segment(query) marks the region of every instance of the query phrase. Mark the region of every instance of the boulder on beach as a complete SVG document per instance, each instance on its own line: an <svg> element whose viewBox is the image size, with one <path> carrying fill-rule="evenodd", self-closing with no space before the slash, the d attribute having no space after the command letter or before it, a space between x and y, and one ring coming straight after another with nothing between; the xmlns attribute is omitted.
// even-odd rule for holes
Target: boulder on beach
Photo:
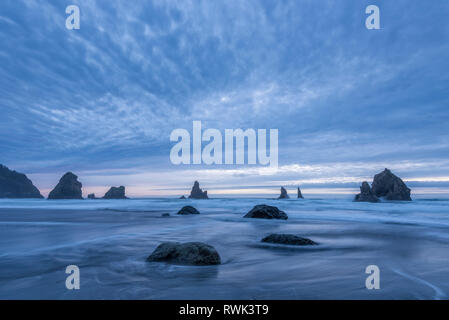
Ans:
<svg viewBox="0 0 449 320"><path fill-rule="evenodd" d="M278 199L289 199L289 197L287 191L284 187L281 187L280 192L280 197L279 195Z"/></svg>
<svg viewBox="0 0 449 320"><path fill-rule="evenodd" d="M94 193L90 193L92 194L88 194L87 198L90 199L97 199Z"/></svg>
<svg viewBox="0 0 449 320"><path fill-rule="evenodd" d="M299 199L303 199L304 198L299 187L297 189L297 198Z"/></svg>
<svg viewBox="0 0 449 320"><path fill-rule="evenodd" d="M67 172L59 181L59 182L55 187L49 194L48 199L82 199L82 185L77 179L79 178L71 172Z"/></svg>
<svg viewBox="0 0 449 320"><path fill-rule="evenodd" d="M33 185L32 181L28 179L26 175L12 170L0 164L0 198L43 198L38 189Z"/></svg>
<svg viewBox="0 0 449 320"><path fill-rule="evenodd" d="M103 199L128 199L125 195L125 187L123 186L119 186L121 187L111 187L106 193L103 197Z"/></svg>
<svg viewBox="0 0 449 320"><path fill-rule="evenodd" d="M200 214L200 212L195 208L191 206L185 206L176 213L179 215L187 215L196 214Z"/></svg>
<svg viewBox="0 0 449 320"><path fill-rule="evenodd" d="M389 169L385 169L384 171L375 175L372 185L372 192L378 197L382 197L388 200L394 200L411 201L410 193L411 191L401 179L392 173Z"/></svg>
<svg viewBox="0 0 449 320"><path fill-rule="evenodd" d="M309 239L290 234L270 234L270 235L262 239L261 242L290 245L317 245L317 243Z"/></svg>
<svg viewBox="0 0 449 320"><path fill-rule="evenodd" d="M215 248L207 244L199 242L190 242L186 243L172 242L165 242L160 244L147 259L147 261L154 262L169 262L177 264L194 265L204 266L205 265L216 265L221 264L221 259Z"/></svg>
<svg viewBox="0 0 449 320"><path fill-rule="evenodd" d="M373 203L381 201L379 199L374 193L368 183L369 182L364 181L362 184L362 186L360 188L360 193L356 195L354 201L359 202L373 202Z"/></svg>
<svg viewBox="0 0 449 320"><path fill-rule="evenodd" d="M190 194L189 198L196 199L208 199L207 191L202 191L202 190L199 185L199 181L195 181Z"/></svg>
<svg viewBox="0 0 449 320"><path fill-rule="evenodd" d="M244 217L245 218L252 218L271 219L280 219L287 220L288 218L287 214L276 207L262 204L263 205L257 205L247 213Z"/></svg>

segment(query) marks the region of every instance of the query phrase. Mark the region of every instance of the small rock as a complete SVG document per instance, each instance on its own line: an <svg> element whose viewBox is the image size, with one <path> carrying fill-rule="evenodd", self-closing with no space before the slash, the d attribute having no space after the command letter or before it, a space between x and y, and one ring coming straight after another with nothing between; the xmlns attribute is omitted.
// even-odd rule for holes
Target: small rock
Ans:
<svg viewBox="0 0 449 320"><path fill-rule="evenodd" d="M147 259L147 261L154 262L162 261L180 264L193 265L216 265L221 264L221 259L215 248L207 244L198 242L179 243L177 242L164 242L157 247L154 251Z"/></svg>
<svg viewBox="0 0 449 320"><path fill-rule="evenodd" d="M88 199L96 199L96 197L94 193L90 194L88 194Z"/></svg>
<svg viewBox="0 0 449 320"><path fill-rule="evenodd" d="M106 193L103 197L103 199L128 199L125 195L125 187L123 186L119 186L121 187L111 187Z"/></svg>
<svg viewBox="0 0 449 320"><path fill-rule="evenodd" d="M296 236L297 235L285 234L271 234L260 241L265 242L278 244L293 245L317 245L317 243L309 239Z"/></svg>
<svg viewBox="0 0 449 320"><path fill-rule="evenodd" d="M357 194L355 197L354 201L359 202L379 202L379 201L378 197L374 194L371 188L367 182L365 180L362 184L362 185L360 188L360 194Z"/></svg>
<svg viewBox="0 0 449 320"><path fill-rule="evenodd" d="M183 195L178 199L185 199L187 198Z"/></svg>
<svg viewBox="0 0 449 320"><path fill-rule="evenodd" d="M289 199L289 197L287 191L284 187L281 187L280 191L281 193L279 197L277 198L280 199Z"/></svg>
<svg viewBox="0 0 449 320"><path fill-rule="evenodd" d="M262 204L263 205L257 205L247 213L244 217L245 218L253 218L272 219L280 219L287 220L288 218L287 214L276 207Z"/></svg>
<svg viewBox="0 0 449 320"><path fill-rule="evenodd" d="M177 214L182 215L199 214L201 213L195 208L191 206L184 206L183 208L179 210Z"/></svg>
<svg viewBox="0 0 449 320"><path fill-rule="evenodd" d="M199 182L197 181L195 181L190 194L189 198L196 199L208 199L207 191L202 191L202 190L199 186Z"/></svg>
<svg viewBox="0 0 449 320"><path fill-rule="evenodd" d="M168 217L171 215L168 213L164 213L160 216L164 217Z"/></svg>

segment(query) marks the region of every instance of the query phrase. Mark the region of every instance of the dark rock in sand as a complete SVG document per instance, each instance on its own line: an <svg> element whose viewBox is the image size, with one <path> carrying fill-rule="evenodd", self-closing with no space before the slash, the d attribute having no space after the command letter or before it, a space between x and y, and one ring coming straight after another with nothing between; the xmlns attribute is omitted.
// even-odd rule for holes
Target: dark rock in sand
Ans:
<svg viewBox="0 0 449 320"><path fill-rule="evenodd" d="M189 198L196 199L208 199L207 191L202 191L202 190L199 186L199 185L198 181L195 181L190 194Z"/></svg>
<svg viewBox="0 0 449 320"><path fill-rule="evenodd" d="M195 208L191 206L185 206L180 210L179 210L177 214L182 215L199 214L201 213Z"/></svg>
<svg viewBox="0 0 449 320"><path fill-rule="evenodd" d="M263 242L279 244L292 245L317 245L317 243L309 239L300 237L294 235L288 234L272 234L260 240Z"/></svg>
<svg viewBox="0 0 449 320"><path fill-rule="evenodd" d="M56 186L49 194L48 199L82 199L82 185L77 179L79 178L71 172L68 172L61 178L59 182Z"/></svg>
<svg viewBox="0 0 449 320"><path fill-rule="evenodd" d="M97 199L94 193L90 194L88 194L88 197L87 195L88 199Z"/></svg>
<svg viewBox="0 0 449 320"><path fill-rule="evenodd" d="M103 197L103 199L127 199L127 197L125 195L125 187L123 186L119 186L121 187L111 187L106 193Z"/></svg>
<svg viewBox="0 0 449 320"><path fill-rule="evenodd" d="M43 198L38 189L33 185L32 181L28 179L26 175L9 169L6 166L0 165L0 198Z"/></svg>
<svg viewBox="0 0 449 320"><path fill-rule="evenodd" d="M289 199L289 197L286 189L282 187L281 187L280 191L281 193L279 197L277 198L280 199Z"/></svg>
<svg viewBox="0 0 449 320"><path fill-rule="evenodd" d="M374 194L378 197L383 197L387 200L394 200L411 201L410 192L411 191L401 179L392 173L389 169L385 169L384 171L380 173L375 175L372 185L372 190Z"/></svg>
<svg viewBox="0 0 449 320"><path fill-rule="evenodd" d="M247 213L244 217L245 218L253 218L272 219L280 219L287 220L288 218L287 214L276 207L272 206L264 205L257 205Z"/></svg>
<svg viewBox="0 0 449 320"><path fill-rule="evenodd" d="M360 190L361 192L355 196L355 197L354 201L359 202L379 202L379 198L375 195L368 183L365 180L360 188Z"/></svg>
<svg viewBox="0 0 449 320"><path fill-rule="evenodd" d="M304 198L299 187L297 189L297 196L298 200L299 198L303 199Z"/></svg>
<svg viewBox="0 0 449 320"><path fill-rule="evenodd" d="M187 198L183 195L178 199L185 199Z"/></svg>
<svg viewBox="0 0 449 320"><path fill-rule="evenodd" d="M217 265L221 263L221 260L219 255L215 248L209 245L203 243L197 242L180 243L176 242L166 242L159 245L147 259L147 261L153 262L164 261L178 264L195 265Z"/></svg>

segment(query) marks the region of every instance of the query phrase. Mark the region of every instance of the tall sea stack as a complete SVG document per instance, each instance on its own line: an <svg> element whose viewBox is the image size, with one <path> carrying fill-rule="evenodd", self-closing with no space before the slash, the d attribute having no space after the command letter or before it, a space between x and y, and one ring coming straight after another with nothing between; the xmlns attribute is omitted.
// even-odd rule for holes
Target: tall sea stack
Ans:
<svg viewBox="0 0 449 320"><path fill-rule="evenodd" d="M0 198L43 198L38 189L33 185L32 181L28 179L26 175L12 170L0 164Z"/></svg>
<svg viewBox="0 0 449 320"><path fill-rule="evenodd" d="M194 199L208 199L207 191L202 191L202 190L199 186L199 182L197 181L195 181L190 194L189 198Z"/></svg>
<svg viewBox="0 0 449 320"><path fill-rule="evenodd" d="M49 194L48 199L82 199L82 185L77 179L79 178L71 172L68 172L61 178L59 182L55 187Z"/></svg>
<svg viewBox="0 0 449 320"><path fill-rule="evenodd" d="M301 192L300 187L298 187L297 190L297 198L299 199L303 199L304 198Z"/></svg>
<svg viewBox="0 0 449 320"><path fill-rule="evenodd" d="M284 187L281 187L280 192L280 197L279 195L278 199L289 199L289 197L287 191Z"/></svg>
<svg viewBox="0 0 449 320"><path fill-rule="evenodd" d="M384 171L375 175L372 185L372 190L374 194L378 197L383 197L387 200L394 200L411 201L410 193L411 191L406 185L403 180L392 173L389 169L385 169Z"/></svg>

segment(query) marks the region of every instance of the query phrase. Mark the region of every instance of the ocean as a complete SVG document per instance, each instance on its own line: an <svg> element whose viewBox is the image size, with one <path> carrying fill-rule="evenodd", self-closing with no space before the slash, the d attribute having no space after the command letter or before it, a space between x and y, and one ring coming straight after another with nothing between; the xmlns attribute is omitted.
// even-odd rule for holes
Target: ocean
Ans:
<svg viewBox="0 0 449 320"><path fill-rule="evenodd" d="M424 197L408 202L356 203L347 198L328 198L279 200L254 198L195 200L166 199L162 198L117 200L0 200L0 299L449 299L449 199ZM164 241L190 242L198 241L213 245L221 256L222 264L217 266L187 266L145 261L154 249ZM270 233L287 233L309 238L320 245L300 247L260 243L262 238ZM273 205L286 212L290 218L285 221L242 218L256 204ZM67 265L77 265L80 271L80 290L68 290L65 285ZM365 283L368 276L365 272L368 265L377 265L380 271L380 289L367 290ZM180 216L175 213L185 205L192 205L200 211L200 215ZM169 213L170 217L162 217L162 213Z"/></svg>

